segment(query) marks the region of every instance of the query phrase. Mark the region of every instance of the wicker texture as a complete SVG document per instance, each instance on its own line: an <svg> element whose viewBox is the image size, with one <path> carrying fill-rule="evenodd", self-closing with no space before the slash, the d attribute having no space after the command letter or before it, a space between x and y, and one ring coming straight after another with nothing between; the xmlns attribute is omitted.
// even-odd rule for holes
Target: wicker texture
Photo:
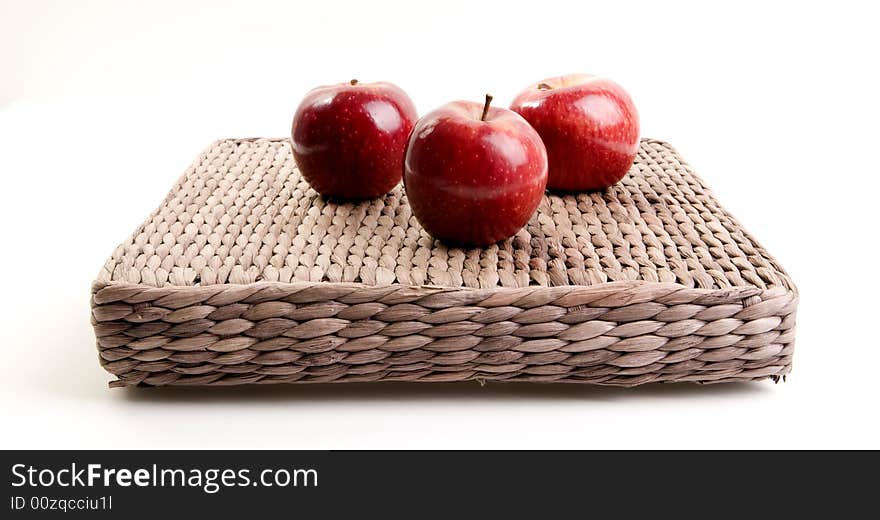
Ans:
<svg viewBox="0 0 880 520"><path fill-rule="evenodd" d="M316 382L505 380L509 381L574 382L629 386L658 381L722 382L782 377L791 368L797 291L784 271L719 204L702 182L667 143L644 140L635 164L625 179L603 193L547 195L530 223L512 239L483 249L448 248L428 236L413 218L401 186L381 200L342 205L323 200L298 175L286 139L231 139L216 142L198 158L151 217L108 260L92 287L92 316L102 365L119 378L112 385L220 384Z"/></svg>

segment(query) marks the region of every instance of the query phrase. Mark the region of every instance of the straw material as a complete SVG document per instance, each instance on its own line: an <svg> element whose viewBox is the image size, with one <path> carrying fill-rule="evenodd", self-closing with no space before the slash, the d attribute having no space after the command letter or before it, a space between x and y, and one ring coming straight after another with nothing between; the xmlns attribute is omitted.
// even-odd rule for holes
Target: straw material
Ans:
<svg viewBox="0 0 880 520"><path fill-rule="evenodd" d="M791 371L797 291L785 272L716 201L711 193L668 143L644 139L635 164L622 181L605 192L546 196L531 222L513 238L483 250L450 248L430 238L414 219L401 186L380 200L341 204L323 200L299 177L285 139L227 139L212 144L185 173L163 203L105 264L92 288L92 316L102 365L119 379L110 385L205 385L377 381L507 381L574 382L627 386L663 381L726 382L779 377Z"/></svg>

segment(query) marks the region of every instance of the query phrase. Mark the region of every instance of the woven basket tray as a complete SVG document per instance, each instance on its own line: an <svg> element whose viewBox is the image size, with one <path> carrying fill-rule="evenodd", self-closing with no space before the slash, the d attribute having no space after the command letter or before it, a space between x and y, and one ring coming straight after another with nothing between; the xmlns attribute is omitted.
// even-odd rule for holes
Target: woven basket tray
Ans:
<svg viewBox="0 0 880 520"><path fill-rule="evenodd" d="M627 386L660 381L724 382L780 377L791 370L797 290L780 266L715 200L709 190L667 143L644 139L634 167L622 181L603 193L546 196L530 223L513 238L486 249L451 249L430 238L414 219L401 186L381 200L339 205L323 200L300 179L285 139L228 139L213 143L183 175L161 206L109 258L92 287L92 318L102 365L118 378L110 386L393 381L506 381L573 382Z"/></svg>

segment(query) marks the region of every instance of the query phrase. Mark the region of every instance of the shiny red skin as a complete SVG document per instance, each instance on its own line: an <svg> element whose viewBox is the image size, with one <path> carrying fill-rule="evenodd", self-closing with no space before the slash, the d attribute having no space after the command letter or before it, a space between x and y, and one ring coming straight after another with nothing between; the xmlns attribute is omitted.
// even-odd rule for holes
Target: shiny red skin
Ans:
<svg viewBox="0 0 880 520"><path fill-rule="evenodd" d="M402 174L401 168L408 137L417 118L416 108L404 91L393 84L380 82L363 84L346 83L315 88L306 95L296 111L292 125L291 142L294 159L304 179L322 196L346 199L366 199L379 197L389 192L400 182Z"/></svg>
<svg viewBox="0 0 880 520"><path fill-rule="evenodd" d="M409 203L416 218L430 235L450 244L476 246L489 245L514 235L529 221L543 197L547 180L547 154L540 137L528 123L514 112L503 108L490 108L485 121L480 120L483 104L459 101L450 103L422 117L417 123L410 138L404 165L404 183Z"/></svg>
<svg viewBox="0 0 880 520"><path fill-rule="evenodd" d="M620 86L610 80L588 75L572 75L546 79L532 85L518 95L511 105L511 109L523 116L539 133L547 149L549 164L548 188L556 190L571 191L599 190L609 187L624 177L633 162L639 148L639 117L631 98Z"/></svg>

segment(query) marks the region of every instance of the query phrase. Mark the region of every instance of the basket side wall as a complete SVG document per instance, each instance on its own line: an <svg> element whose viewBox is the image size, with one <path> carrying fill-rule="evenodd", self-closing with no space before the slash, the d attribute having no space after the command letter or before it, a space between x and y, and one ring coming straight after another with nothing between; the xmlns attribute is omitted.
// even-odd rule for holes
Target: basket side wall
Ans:
<svg viewBox="0 0 880 520"><path fill-rule="evenodd" d="M693 289L674 284L618 282L594 286L539 287L482 290L319 283L228 285L159 288L99 281L92 287L92 318L102 367L117 377L112 386L212 385L396 381L503 381L570 382L625 386L664 381L721 382L777 378L790 372L794 341L797 292L786 288L739 287L717 290Z"/></svg>

